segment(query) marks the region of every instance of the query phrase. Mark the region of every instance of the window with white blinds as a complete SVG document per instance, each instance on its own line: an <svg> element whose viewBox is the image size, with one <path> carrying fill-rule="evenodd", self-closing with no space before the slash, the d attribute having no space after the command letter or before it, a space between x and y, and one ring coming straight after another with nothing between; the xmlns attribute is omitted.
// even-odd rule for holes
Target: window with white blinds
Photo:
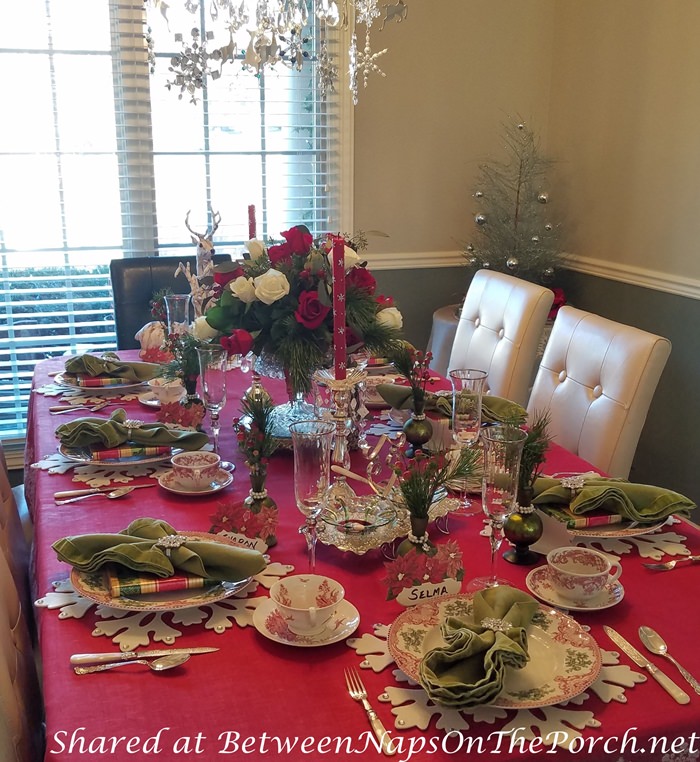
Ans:
<svg viewBox="0 0 700 762"><path fill-rule="evenodd" d="M280 66L258 77L243 71L240 59L223 67L221 78L199 93L196 105L164 87L169 74L168 31L160 19L151 19L157 54L155 75L150 74L144 31L144 4L139 0L26 0L0 3L0 77L5 105L0 125L0 435L4 441L23 437L32 371L37 360L57 355L116 347L108 261L125 256L193 254L185 217L194 230L205 233L215 212L222 218L213 240L218 252L237 253L248 236L248 206L255 205L258 237L275 236L292 225L304 222L314 233L342 230L350 187L343 145L347 145L349 110L338 92L322 102L312 65L300 73Z"/></svg>

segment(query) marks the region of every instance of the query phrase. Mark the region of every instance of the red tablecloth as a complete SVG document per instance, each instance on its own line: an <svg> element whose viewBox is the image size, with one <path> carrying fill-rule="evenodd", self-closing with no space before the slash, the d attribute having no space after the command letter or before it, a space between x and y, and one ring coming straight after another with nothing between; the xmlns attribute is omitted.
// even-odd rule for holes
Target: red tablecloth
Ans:
<svg viewBox="0 0 700 762"><path fill-rule="evenodd" d="M177 646L216 646L218 653L193 657L184 668L156 675L134 666L93 675L76 676L68 664L71 653L117 650L109 637L91 635L99 620L93 609L82 618L59 618L57 610L36 610L42 657L47 733L46 760L223 759L355 759L369 744L368 756L375 756L364 711L346 693L342 668L360 664L361 658L343 642L320 648L296 648L269 641L250 626L233 625L220 635L199 624L178 627ZM178 529L208 531L212 516L223 502L245 498L250 484L229 425L223 425L221 453L238 464L233 485L221 493L194 499L178 496L156 487L113 501L94 499L63 506L54 505L53 492L83 486L71 481L71 472L56 476L39 469L28 469L27 491L36 531L36 592L39 597L69 573L50 548L53 541L70 534L120 531L135 517L162 517ZM612 609L576 615L604 649L615 650L601 628L607 623L637 644L637 626L650 623L666 635L672 653L691 671L700 676L700 657L694 643L700 619L693 594L699 568L686 568L663 574L644 569L637 549L623 556L625 599ZM700 700L670 665L657 658L653 659L693 696L690 705L678 706L653 679L626 691L626 703L605 703L593 694L584 705L601 725L582 731L590 753L547 755L559 758L616 759L677 759L650 752L649 736L665 739L668 745L698 730ZM500 712L488 722L469 722L460 752L434 720L424 731L395 729L390 705L376 699L393 680L390 667L380 672L362 671L374 708L403 746L396 759L476 758L476 752L467 753L467 741L483 743L483 753L522 760L544 754L545 746L514 745L497 733L514 713ZM317 571L339 579L362 618L356 637L373 632L374 623L390 624L402 608L385 600L383 557L376 550L359 557L319 544ZM305 543L297 531L302 519L293 502L291 452L278 451L271 461L267 487L280 509L279 543L271 551L272 559L307 571ZM57 399L33 393L30 410L27 454L30 462L56 451L55 426L81 413L50 416L47 409ZM488 541L478 534L483 525L480 517L450 517L451 535L464 550L466 580L488 570ZM229 373L230 402L221 418L228 423L238 411L236 400L251 379L237 370ZM553 446L548 471L587 471L588 464ZM500 559L500 572L522 589L529 567L511 566ZM61 369L62 359L40 362L35 373L35 387L50 382L49 372ZM124 403L130 417L153 421L154 412L135 401ZM687 548L700 554L700 534L693 526L677 525L687 537Z"/></svg>

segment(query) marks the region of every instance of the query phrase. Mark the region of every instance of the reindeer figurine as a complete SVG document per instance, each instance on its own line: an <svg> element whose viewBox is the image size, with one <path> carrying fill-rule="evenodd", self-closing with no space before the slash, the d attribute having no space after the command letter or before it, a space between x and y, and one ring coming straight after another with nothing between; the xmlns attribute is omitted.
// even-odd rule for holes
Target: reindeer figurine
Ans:
<svg viewBox="0 0 700 762"><path fill-rule="evenodd" d="M189 210L185 220L185 224L192 236L192 242L197 246L196 263L196 275L192 273L188 262L185 266L181 261L175 272L175 277L181 273L185 276L190 286L192 302L194 309L195 317L199 317L204 314L206 302L213 296L213 282L214 266L212 258L214 253L213 236L216 231L221 220L220 212L212 213L212 226L207 228L206 233L198 233L189 226Z"/></svg>

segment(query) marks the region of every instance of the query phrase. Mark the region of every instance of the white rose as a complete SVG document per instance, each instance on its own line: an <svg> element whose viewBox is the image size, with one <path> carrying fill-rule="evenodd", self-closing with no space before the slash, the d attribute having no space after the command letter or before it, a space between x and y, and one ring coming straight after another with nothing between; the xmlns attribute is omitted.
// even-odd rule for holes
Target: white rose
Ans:
<svg viewBox="0 0 700 762"><path fill-rule="evenodd" d="M344 262L345 270L348 271L358 263L359 263L361 259L357 252L351 248L345 245L344 252Z"/></svg>
<svg viewBox="0 0 700 762"><path fill-rule="evenodd" d="M196 318L193 324L192 332L195 338L203 341L207 341L219 335L219 332L210 326L206 320L206 316L201 316Z"/></svg>
<svg viewBox="0 0 700 762"><path fill-rule="evenodd" d="M264 303L269 305L289 294L290 286L286 276L282 273L274 269L270 269L264 274L254 278L255 290L255 296Z"/></svg>
<svg viewBox="0 0 700 762"><path fill-rule="evenodd" d="M403 319L401 314L397 308L393 307L389 307L381 310L377 313L377 321L382 325L396 329L401 329L403 325Z"/></svg>
<svg viewBox="0 0 700 762"><path fill-rule="evenodd" d="M254 284L252 278L247 278L244 276L239 276L228 284L228 286L233 295L246 304L255 301L256 297Z"/></svg>
<svg viewBox="0 0 700 762"><path fill-rule="evenodd" d="M256 260L263 256L266 250L263 242L257 239L252 239L245 244L246 248L250 254L252 260Z"/></svg>

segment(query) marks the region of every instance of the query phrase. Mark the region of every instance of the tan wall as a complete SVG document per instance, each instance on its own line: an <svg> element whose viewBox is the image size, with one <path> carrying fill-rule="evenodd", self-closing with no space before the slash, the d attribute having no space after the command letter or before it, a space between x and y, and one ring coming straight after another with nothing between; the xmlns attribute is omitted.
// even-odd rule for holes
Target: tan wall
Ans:
<svg viewBox="0 0 700 762"><path fill-rule="evenodd" d="M700 278L700 216L698 209L700 194L700 4L695 0L558 0L556 5L552 89L548 142L549 151L562 161L558 168L564 205L571 221L570 249L574 254L696 279Z"/></svg>
<svg viewBox="0 0 700 762"><path fill-rule="evenodd" d="M479 160L498 149L499 126L512 114L519 114L545 130L548 113L554 0L408 0L408 16L402 24L389 24L373 38L373 49L390 48L378 61L387 77L371 76L367 89L361 88L359 103L355 110L355 229L379 229L390 235L389 239L372 239L372 252L456 251L473 230L473 182Z"/></svg>
<svg viewBox="0 0 700 762"><path fill-rule="evenodd" d="M409 0L407 20L374 35L373 49L388 46L389 52L378 60L388 77L372 77L355 110L355 228L384 230L391 238L372 240L373 252L454 251L473 234L474 178L479 160L500 153L498 137L501 123L510 115L521 114L539 134L546 152L560 161L551 179L550 197L566 223L566 249L580 256L700 280L700 215L697 210L700 192L700 8L699 0Z"/></svg>

